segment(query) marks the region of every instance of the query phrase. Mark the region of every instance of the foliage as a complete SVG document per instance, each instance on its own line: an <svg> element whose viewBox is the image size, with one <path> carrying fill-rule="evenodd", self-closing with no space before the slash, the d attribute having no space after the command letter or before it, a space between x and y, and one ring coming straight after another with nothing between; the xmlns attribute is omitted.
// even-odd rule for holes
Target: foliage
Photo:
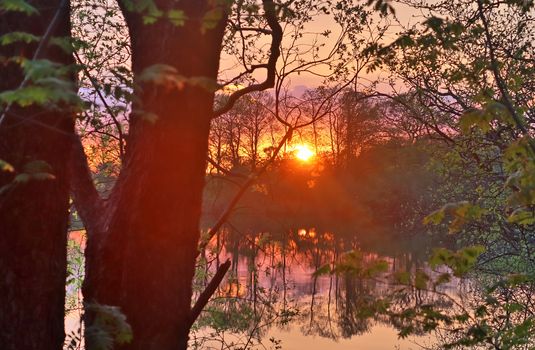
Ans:
<svg viewBox="0 0 535 350"><path fill-rule="evenodd" d="M94 316L93 322L88 327L86 324L85 335L85 340L89 347L100 350L109 350L113 349L115 344L120 345L131 342L133 337L131 327L126 321L126 317L117 307L113 306L102 305L94 303L88 303L83 307L87 310L91 311Z"/></svg>
<svg viewBox="0 0 535 350"><path fill-rule="evenodd" d="M435 250L429 261L429 266L434 270L395 271L387 277L400 287L392 289L388 294L380 297L369 297L365 305L359 306L368 312L360 312L360 318L376 318L384 314L397 329L401 338L411 335L420 335L432 332L440 332L444 341L439 348L447 349L459 347L486 348L510 349L527 345L532 347L534 339L532 335L535 328L535 315L531 306L531 294L535 285L534 275L515 274L502 278L498 278L472 290L468 300L458 297L442 288L454 278L462 278L473 272L479 257L485 252L482 246L473 246L454 251L443 248ZM411 302L410 294L423 292L435 296L429 300L418 298ZM343 275L347 272L346 263L343 258L334 271ZM362 264L353 259L352 266L362 266ZM325 268L319 268L316 273L324 273Z"/></svg>

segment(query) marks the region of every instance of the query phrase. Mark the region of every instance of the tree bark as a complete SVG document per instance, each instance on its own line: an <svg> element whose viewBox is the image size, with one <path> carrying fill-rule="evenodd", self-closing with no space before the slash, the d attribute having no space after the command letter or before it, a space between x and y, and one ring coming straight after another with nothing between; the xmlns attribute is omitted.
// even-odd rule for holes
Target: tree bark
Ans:
<svg viewBox="0 0 535 350"><path fill-rule="evenodd" d="M67 169L71 139L74 131L74 119L70 113L50 110L43 106L34 106L23 108L14 105L7 109L1 108L0 112L7 111L0 127L0 159L8 162L15 168L15 172L0 172L0 187L5 189L0 196L0 348L5 350L34 349L57 350L62 349L64 340L64 311L66 268L66 251L69 199L69 175ZM39 10L39 14L29 16L16 12L7 11L0 14L0 35L16 31L27 32L42 37L49 27L51 36L70 37L69 10L68 3L56 0L29 1ZM0 67L0 91L13 90L20 86L24 76L18 64L1 62ZM15 175L30 171L23 168L33 161L43 161L49 164L55 179L43 180L30 179L26 182L13 182ZM15 43L8 45L0 46L0 57L23 57L31 60L37 50L38 44ZM43 45L38 59L46 59L63 64L73 64L72 57L56 46Z"/></svg>
<svg viewBox="0 0 535 350"><path fill-rule="evenodd" d="M102 232L89 232L86 253L86 278L83 289L85 301L119 306L133 330L133 342L115 347L119 349L160 350L186 349L189 335L192 287L199 235L199 224L208 146L208 134L215 93L204 88L187 83L179 89L144 83L135 91L139 102L134 106L124 166L107 206L111 216ZM215 2L209 1L189 0L175 3L189 18L183 26L176 26L162 18L152 25L143 24L142 14L122 9L129 28L132 47L132 60L134 75L138 77L146 68L156 64L165 64L173 67L186 78L203 77L216 81L225 22L224 15L215 28L202 31L200 20ZM170 1L154 1L159 9L169 10ZM158 117L154 122L144 119L143 113L154 113ZM90 314L86 322L92 321Z"/></svg>

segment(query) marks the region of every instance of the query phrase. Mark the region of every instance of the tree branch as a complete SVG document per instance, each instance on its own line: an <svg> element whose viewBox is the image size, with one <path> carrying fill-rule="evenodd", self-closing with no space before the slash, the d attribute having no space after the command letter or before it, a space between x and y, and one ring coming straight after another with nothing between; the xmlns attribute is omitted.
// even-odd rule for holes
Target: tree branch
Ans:
<svg viewBox="0 0 535 350"><path fill-rule="evenodd" d="M78 136L73 140L70 165L71 177L71 191L76 209L81 218L88 233L98 232L102 224L106 205L104 201L100 196L95 187L88 164L86 155L84 151L82 143Z"/></svg>
<svg viewBox="0 0 535 350"><path fill-rule="evenodd" d="M222 173L227 176L232 176L236 177L245 178L246 176L242 174L236 173L234 173L224 168L216 162L210 157L207 157L207 161L216 169L220 171Z"/></svg>
<svg viewBox="0 0 535 350"><path fill-rule="evenodd" d="M229 111L234 105L239 98L251 92L258 91L262 91L271 88L275 85L276 71L276 64L280 54L280 47L283 37L283 31L278 21L275 6L273 0L262 0L265 15L264 15L271 30L272 41L270 48L270 54L267 62L265 66L267 73L266 79L260 83L251 85L236 91L230 95L227 102L220 108L214 111L213 116L214 118Z"/></svg>
<svg viewBox="0 0 535 350"><path fill-rule="evenodd" d="M263 174L274 161L284 145L291 137L293 133L294 128L289 128L284 136L271 156L261 168L256 172L250 175L246 181L242 185L218 220L208 233L206 239L200 243L198 254L203 250L228 219L234 208L250 186L255 183L259 176Z"/></svg>
<svg viewBox="0 0 535 350"><path fill-rule="evenodd" d="M493 44L488 20L484 13L483 4L481 0L477 0L478 8L478 14L485 30L485 40L488 47L491 64L491 68L499 91L502 96L503 102L514 121L518 129L522 132L523 136L527 137L528 143L533 154L535 154L535 144L523 122L520 115L518 115L506 84L500 73L498 61L496 57L495 49Z"/></svg>
<svg viewBox="0 0 535 350"><path fill-rule="evenodd" d="M227 259L227 261L221 265L219 267L216 273L211 280L207 286L201 294L193 307L190 311L189 327L191 327L195 321L199 316L201 312L217 289L231 265L230 259Z"/></svg>

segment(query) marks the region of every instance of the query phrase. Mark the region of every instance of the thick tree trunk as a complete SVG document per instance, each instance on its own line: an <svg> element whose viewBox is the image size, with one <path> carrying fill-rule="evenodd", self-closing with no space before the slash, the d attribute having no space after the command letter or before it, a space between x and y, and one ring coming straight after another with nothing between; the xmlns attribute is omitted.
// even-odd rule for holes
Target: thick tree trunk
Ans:
<svg viewBox="0 0 535 350"><path fill-rule="evenodd" d="M90 232L87 252L87 275L84 287L84 298L89 302L119 306L133 329L133 342L116 348L148 350L186 349L188 339L193 278L199 237L199 224L206 163L209 126L212 113L214 94L206 89L186 83L181 89L145 84L137 92L140 101L133 112L125 165L107 206L112 216L101 232ZM187 78L202 77L215 80L217 76L224 23L224 17L216 28L201 32L201 21L211 1L188 0L177 3L190 20L183 26L178 27L163 19L152 25L143 25L141 15L123 10L131 34L133 69L136 76L154 64L171 65ZM144 119L141 111L155 114L158 118L154 122ZM158 8L169 9L165 5L156 1Z"/></svg>
<svg viewBox="0 0 535 350"><path fill-rule="evenodd" d="M0 172L0 188L6 186L0 196L0 348L4 350L37 349L62 350L64 339L64 310L66 267L66 251L69 195L67 166L74 121L71 114L48 110L44 107L19 108L14 105L8 111L0 127L0 158L14 166L15 173ZM43 36L61 4L59 0L30 1L41 12L31 17L14 12L3 12L0 16L0 35L16 31L29 32L37 36ZM26 182L12 182L17 173L30 172L27 165L33 161L43 161L49 164L55 180L30 180ZM0 91L16 89L24 78L17 64L1 62L0 67ZM38 45L16 43L0 47L0 57L20 56L31 59ZM68 2L64 3L52 29L52 36L69 37L70 33ZM57 47L45 46L39 58L66 64L72 64L72 58Z"/></svg>

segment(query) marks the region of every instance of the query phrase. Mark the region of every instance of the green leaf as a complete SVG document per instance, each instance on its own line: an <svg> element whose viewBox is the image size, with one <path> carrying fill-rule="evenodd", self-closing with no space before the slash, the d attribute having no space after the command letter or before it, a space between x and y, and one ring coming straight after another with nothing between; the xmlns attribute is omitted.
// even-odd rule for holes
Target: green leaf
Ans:
<svg viewBox="0 0 535 350"><path fill-rule="evenodd" d="M169 65L163 64L156 64L146 68L139 76L139 81L148 83L152 83L156 85L160 85L169 88L175 88L180 89L184 88L187 79L181 75L179 75L177 69Z"/></svg>
<svg viewBox="0 0 535 350"><path fill-rule="evenodd" d="M23 168L25 172L30 174L41 173L48 173L52 172L52 168L46 161L40 160L37 160L26 163Z"/></svg>
<svg viewBox="0 0 535 350"><path fill-rule="evenodd" d="M66 53L69 54L73 54L74 50L74 48L73 39L69 37L53 37L50 39L50 43L57 46L61 49Z"/></svg>
<svg viewBox="0 0 535 350"><path fill-rule="evenodd" d="M515 210L508 216L507 221L511 223L514 223L522 225L530 225L534 223L535 223L535 217L534 213L530 210L527 210L523 208L520 208Z"/></svg>
<svg viewBox="0 0 535 350"><path fill-rule="evenodd" d="M443 210L439 209L426 216L423 220L423 224L425 225L432 224L437 225L441 223L445 218L445 213Z"/></svg>
<svg viewBox="0 0 535 350"><path fill-rule="evenodd" d="M410 273L406 271L398 271L394 273L394 278L397 283L404 285L409 285L410 283Z"/></svg>
<svg viewBox="0 0 535 350"><path fill-rule="evenodd" d="M214 29L222 19L224 14L223 9L220 5L211 9L205 13L202 19L201 26L201 32L206 32L207 30Z"/></svg>
<svg viewBox="0 0 535 350"><path fill-rule="evenodd" d="M325 264L316 270L312 275L314 277L325 275L331 273L331 268L330 264Z"/></svg>
<svg viewBox="0 0 535 350"><path fill-rule="evenodd" d="M26 13L24 14L30 15L37 14L38 10L27 2L23 0L0 0L0 9L8 11L19 12Z"/></svg>
<svg viewBox="0 0 535 350"><path fill-rule="evenodd" d="M421 271L417 271L415 275L414 283L414 287L417 289L422 290L427 289L427 283L430 279L430 278L425 272Z"/></svg>
<svg viewBox="0 0 535 350"><path fill-rule="evenodd" d="M451 275L448 273L442 273L435 279L434 284L435 287L444 284L449 283L451 280Z"/></svg>
<svg viewBox="0 0 535 350"><path fill-rule="evenodd" d="M472 109L464 113L459 120L459 125L463 133L468 134L473 126L477 126L479 128L484 132L488 132L491 128L490 123L491 119L489 115L485 113L481 110L476 109Z"/></svg>
<svg viewBox="0 0 535 350"><path fill-rule="evenodd" d="M507 277L507 283L511 286L513 287L521 285L529 282L533 282L531 278L528 276L524 274L512 274Z"/></svg>
<svg viewBox="0 0 535 350"><path fill-rule="evenodd" d="M179 10L173 9L174 10L169 10L167 13L167 17L171 23L178 27L184 26L185 22L187 19L187 17L183 10Z"/></svg>
<svg viewBox="0 0 535 350"><path fill-rule="evenodd" d="M433 268L443 265L450 268L455 276L460 277L471 271L477 262L479 256L485 252L485 247L480 245L473 245L454 252L444 248L439 248L434 250L429 261L430 266Z"/></svg>
<svg viewBox="0 0 535 350"><path fill-rule="evenodd" d="M112 349L115 343L121 345L131 342L133 336L131 327L128 323L125 316L118 307L105 305L94 303L88 303L84 305L87 311L91 311L94 315L93 323L87 326L86 331L86 341L92 345L91 347L95 349Z"/></svg>
<svg viewBox="0 0 535 350"><path fill-rule="evenodd" d="M452 233L458 232L467 222L480 220L487 211L477 205L473 205L467 201L461 201L459 202L447 203L440 209L433 212L423 219L424 224L434 224L436 225L440 223L448 216L452 218L452 220L449 225L449 232Z"/></svg>
<svg viewBox="0 0 535 350"><path fill-rule="evenodd" d="M52 92L48 89L44 87L36 86L28 86L21 89L15 90L10 90L0 93L0 102L7 104L11 104L15 103L22 107L26 107L35 104L44 104L52 100Z"/></svg>
<svg viewBox="0 0 535 350"><path fill-rule="evenodd" d="M31 180L31 175L24 173L20 174L18 174L14 179L13 181L16 183L26 183Z"/></svg>
<svg viewBox="0 0 535 350"><path fill-rule="evenodd" d="M30 43L34 42L39 41L40 38L30 33L22 32L11 32L0 36L0 45L4 46L7 45L17 42Z"/></svg>
<svg viewBox="0 0 535 350"><path fill-rule="evenodd" d="M443 265L447 265L451 260L453 256L453 253L449 250L445 248L437 248L435 249L434 249L432 254L429 260L429 263L432 268L436 268L438 266Z"/></svg>

